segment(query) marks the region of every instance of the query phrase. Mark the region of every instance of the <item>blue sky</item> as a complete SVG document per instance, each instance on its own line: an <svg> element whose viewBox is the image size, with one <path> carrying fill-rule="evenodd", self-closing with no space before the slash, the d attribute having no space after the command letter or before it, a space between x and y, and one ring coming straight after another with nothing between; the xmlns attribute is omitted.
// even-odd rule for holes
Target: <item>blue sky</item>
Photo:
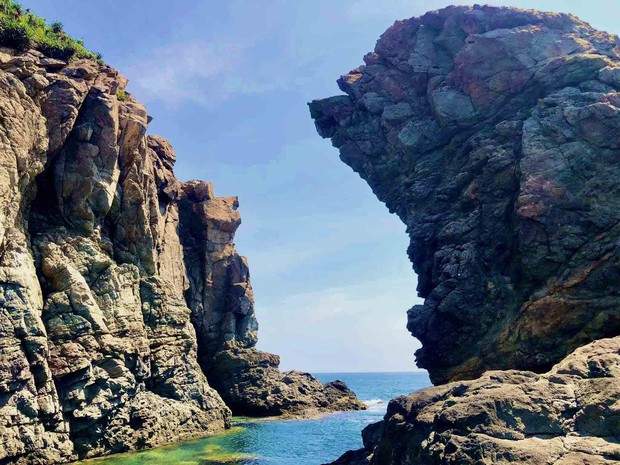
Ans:
<svg viewBox="0 0 620 465"><path fill-rule="evenodd" d="M151 0L22 0L22 4L50 21L60 20L71 35L84 38L87 47L102 53L106 62L122 71L130 80L128 90L147 106L153 119L149 131L169 138L177 153L176 173L179 178L212 180L217 195L239 195L243 223L236 237L237 249L249 259L256 299L256 309L260 324L259 348L282 355L282 368L315 371L401 371L414 369L413 353L419 344L405 331L406 309L421 301L415 296L416 279L406 256L407 240L404 227L373 195L367 185L339 160L336 149L316 135L305 102L339 93L335 79L362 63L362 56L372 49L378 36L397 19L408 18L455 2L446 1L388 0L231 0L227 1ZM570 12L600 28L619 34L620 0L587 0L537 1L515 0L483 3Z"/></svg>

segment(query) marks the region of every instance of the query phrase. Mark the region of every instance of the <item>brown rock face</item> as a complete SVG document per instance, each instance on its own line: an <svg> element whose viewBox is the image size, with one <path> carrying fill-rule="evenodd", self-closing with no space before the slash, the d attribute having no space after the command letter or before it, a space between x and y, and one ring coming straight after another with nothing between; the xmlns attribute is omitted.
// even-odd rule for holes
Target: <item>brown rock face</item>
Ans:
<svg viewBox="0 0 620 465"><path fill-rule="evenodd" d="M620 335L620 301L617 290L620 262L618 239L620 179L620 61L617 37L595 30L573 16L503 8L477 6L452 7L393 24L378 41L375 50L364 58L366 64L338 80L345 95L312 102L310 106L318 131L340 149L340 158L362 176L381 200L406 223L411 241L408 253L419 278L418 292L426 300L409 311L408 329L424 344L417 354L418 365L428 369L434 383L476 377L489 369L524 369L543 372L578 347L595 339Z"/></svg>
<svg viewBox="0 0 620 465"><path fill-rule="evenodd" d="M261 416L311 417L325 412L347 410L363 410L367 408L344 383L338 380L323 384L309 374L297 371L280 372L278 368L280 359L277 355L262 352L252 348L236 348L218 352L212 359L205 372L232 411L238 415Z"/></svg>
<svg viewBox="0 0 620 465"><path fill-rule="evenodd" d="M127 82L116 70L84 59L68 63L49 59L35 51L20 52L0 48L0 464L50 464L141 448L212 433L230 426L231 412L226 403L239 375L256 383L235 398L235 410L256 402L253 396L280 389L290 376L277 371L278 357L255 351L257 325L247 263L235 250L233 239L240 222L237 199L214 197L211 184L195 181L181 184L173 174L175 155L167 140L147 134L147 109L131 98L120 100L117 95ZM324 385L309 377L289 383L290 396L262 397L260 414L300 413L300 393L307 388L303 408L329 410L360 407L359 401L344 386L335 396L334 385ZM243 349L244 369L228 373L228 367L213 361L236 349ZM263 375L262 358L271 360L268 378Z"/></svg>
<svg viewBox="0 0 620 465"><path fill-rule="evenodd" d="M146 134L147 112L137 101L120 102L115 95L127 82L113 69L83 60L55 67L53 74L45 69L46 58L36 52L17 54L6 48L0 55L5 94L0 97L3 115L0 130L3 134L0 239L0 446L0 463L51 463L143 447L217 431L229 425L230 411L206 379L197 362L196 335L183 294L185 284L178 280L185 274L179 240L174 226L179 214L173 196L159 195L158 189L179 190L171 168L152 151Z"/></svg>
<svg viewBox="0 0 620 465"><path fill-rule="evenodd" d="M192 321L197 330L198 342L198 359L208 379L235 414L263 416L280 415L310 415L317 412L366 409L365 405L341 382L323 384L307 373L279 372L279 356L256 350L258 324L255 317L253 294L249 278L249 270L246 259L238 254L232 241L240 222L237 198L215 198L210 184L194 181L183 185L179 203L181 215L181 236L189 285L185 295L192 312Z"/></svg>

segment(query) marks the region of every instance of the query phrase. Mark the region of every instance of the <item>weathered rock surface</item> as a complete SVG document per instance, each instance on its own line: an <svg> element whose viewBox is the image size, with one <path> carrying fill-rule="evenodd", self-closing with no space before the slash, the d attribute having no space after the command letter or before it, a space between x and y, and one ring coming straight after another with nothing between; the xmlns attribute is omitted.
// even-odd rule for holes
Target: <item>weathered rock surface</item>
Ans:
<svg viewBox="0 0 620 465"><path fill-rule="evenodd" d="M181 222L180 232L189 282L186 298L192 313L192 321L197 329L198 341L198 359L212 386L215 387L234 414L263 416L282 415L302 415L339 410L357 410L366 408L342 382L323 384L308 374L279 371L279 356L255 350L258 325L254 311L254 302L247 261L237 253L233 243L234 234L241 223L237 198L215 198L210 184L193 181L183 185L179 203Z"/></svg>
<svg viewBox="0 0 620 465"><path fill-rule="evenodd" d="M408 327L424 346L416 353L418 365L428 369L434 382L476 377L488 369L524 369L543 372L578 347L596 339L620 334L620 299L617 289L620 266L620 251L616 245L620 235L620 181L620 61L617 37L595 30L574 16L485 6L451 7L394 24L365 58L366 64L339 79L339 86L348 94L310 103L318 131L340 149L341 158L367 181L378 197L406 223L411 240L409 255L419 279L418 292L426 301L410 310Z"/></svg>
<svg viewBox="0 0 620 465"><path fill-rule="evenodd" d="M342 159L366 180L379 199L406 224L411 243L408 252L419 279L418 293L426 300L408 311L408 328L424 345L416 354L418 365L428 369L434 384L478 378L470 382L454 382L392 401L385 421L364 430L365 450L348 452L336 464L474 464L508 463L549 464L603 464L620 462L618 397L620 386L620 299L617 287L620 269L620 162L620 42L616 36L597 31L574 16L476 5L472 7L450 7L396 23L381 36L374 51L364 57L365 64L337 81L345 94L309 103L319 135L331 139Z"/></svg>
<svg viewBox="0 0 620 465"><path fill-rule="evenodd" d="M252 349L237 348L218 352L210 365L210 370L206 372L213 385L218 391L235 414L254 416L296 416L309 417L330 411L366 409L366 405L357 399L354 393L340 380L322 384L310 374L296 371L282 372L278 370L279 356Z"/></svg>
<svg viewBox="0 0 620 465"><path fill-rule="evenodd" d="M289 377L277 370L277 357L255 351L257 325L247 262L234 250L234 233L240 222L237 199L214 197L211 184L195 181L181 184L172 173L176 155L166 140L146 134L148 119L146 109L134 99L117 97L127 80L110 67L82 59L68 63L50 59L35 51L18 52L0 48L0 464L50 464L146 447L212 433L230 426L231 412L222 398L236 388L235 408L245 402L253 406L264 392L274 392L260 401L267 413L298 413L304 407L330 410L357 407L359 401L343 387L336 396L333 385L323 385L310 377L295 379L289 389L308 392L306 397L274 393ZM242 347L245 368L228 374L225 366L212 363L216 356ZM251 365L263 356L272 361L268 377L261 377L262 367ZM251 372L246 392L237 390L235 378ZM219 395L214 387L226 386Z"/></svg>
<svg viewBox="0 0 620 465"><path fill-rule="evenodd" d="M348 453L334 464L417 464L421 465L434 464L458 465L507 464L609 465L620 462L620 337L597 341L578 349L543 376L522 370L489 371L477 380L456 382L429 388L391 401L384 421L367 427L363 433L365 449Z"/></svg>

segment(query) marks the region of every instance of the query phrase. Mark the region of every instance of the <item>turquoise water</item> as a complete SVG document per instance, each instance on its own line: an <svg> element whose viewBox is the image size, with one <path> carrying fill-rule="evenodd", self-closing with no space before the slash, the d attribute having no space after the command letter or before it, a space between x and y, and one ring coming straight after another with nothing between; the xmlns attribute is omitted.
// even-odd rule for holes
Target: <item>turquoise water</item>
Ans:
<svg viewBox="0 0 620 465"><path fill-rule="evenodd" d="M237 419L234 428L218 436L171 445L148 451L114 456L84 463L96 465L197 465L233 464L254 465L318 465L332 461L348 450L362 448L360 432L368 424L381 420L385 412L389 399L429 386L430 382L426 373L334 373L314 375L324 382L341 378L370 408L366 411L337 413L313 420L257 421Z"/></svg>

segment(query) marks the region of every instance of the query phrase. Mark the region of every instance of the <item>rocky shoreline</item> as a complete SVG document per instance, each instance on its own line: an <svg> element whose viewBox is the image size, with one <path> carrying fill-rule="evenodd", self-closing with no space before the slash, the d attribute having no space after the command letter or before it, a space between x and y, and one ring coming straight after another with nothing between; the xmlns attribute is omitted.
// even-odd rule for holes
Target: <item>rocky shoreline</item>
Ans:
<svg viewBox="0 0 620 465"><path fill-rule="evenodd" d="M531 464L617 464L620 433L619 370L620 300L618 296L620 217L620 39L597 30L572 15L477 5L470 7L450 7L396 23L380 37L374 51L364 56L364 65L339 78L338 85L345 94L309 103L318 133L339 149L341 159L366 181L380 200L406 224L410 239L409 256L419 279L418 294L426 300L408 311L408 328L424 345L416 354L418 366L428 369L435 387L392 401L384 421L364 430L365 450L348 453L335 463L410 464L526 463Z"/></svg>
<svg viewBox="0 0 620 465"><path fill-rule="evenodd" d="M599 340L578 349L547 373L540 375L532 372L515 370L489 371L476 380L452 382L396 398L390 402L384 421L370 425L362 431L364 449L347 453L334 463L339 465L378 464L523 464L592 464L609 465L620 461L619 423L620 413L617 401L620 397L620 337Z"/></svg>
<svg viewBox="0 0 620 465"><path fill-rule="evenodd" d="M366 408L342 382L322 384L306 373L278 371L279 357L256 350L257 324L247 261L235 250L234 235L241 222L236 197L215 197L211 184L201 181L179 182L172 172L176 156L167 140L146 133L150 118L145 107L124 91L127 81L117 70L88 59L65 62L31 49L22 51L0 47L0 464L52 464L146 448L218 432L230 426L231 414L289 415Z"/></svg>

